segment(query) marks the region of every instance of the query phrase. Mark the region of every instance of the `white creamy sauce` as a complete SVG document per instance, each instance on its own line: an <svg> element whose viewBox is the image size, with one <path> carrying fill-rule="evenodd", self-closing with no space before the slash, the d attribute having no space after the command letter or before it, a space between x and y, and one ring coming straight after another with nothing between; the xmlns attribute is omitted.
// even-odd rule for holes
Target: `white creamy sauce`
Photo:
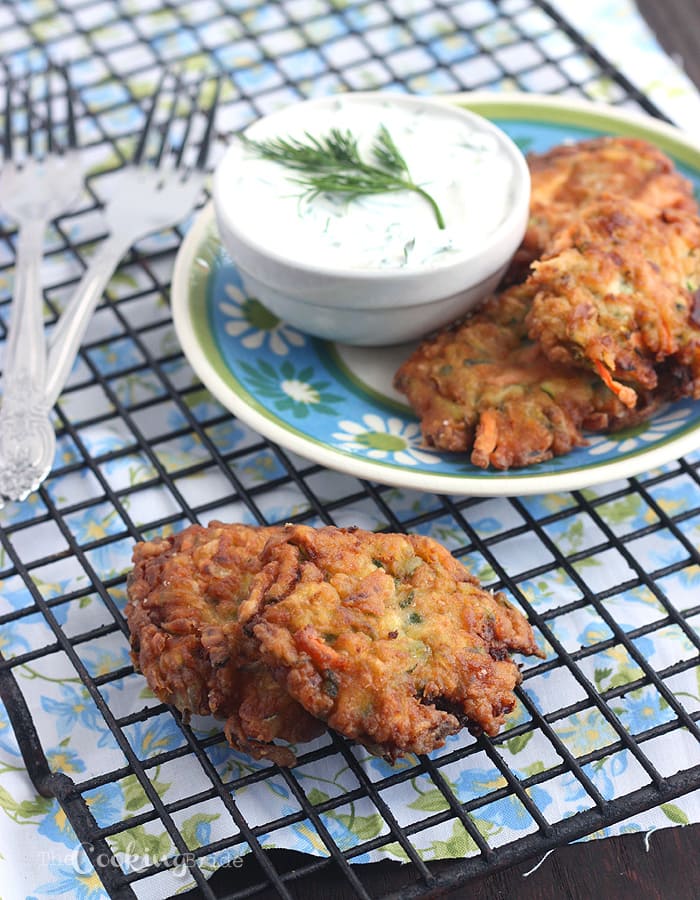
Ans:
<svg viewBox="0 0 700 900"><path fill-rule="evenodd" d="M248 149L243 149L232 188L238 210L245 210L246 234L277 254L300 263L358 270L434 268L450 262L456 252L479 248L503 221L511 207L515 168L497 136L439 107L416 109L387 101L344 102L340 97L324 109L306 109L302 121L291 119L285 132L264 135L255 130L248 135L256 141L274 137L305 139L304 131L315 137L325 137L333 127L350 131L357 140L361 158L371 162L371 148L381 125L386 127L407 164L412 180L435 199L444 217L446 228L440 229L428 201L411 190L369 195L350 200L338 194L308 198L303 187L293 181L297 173L281 164L261 159Z"/></svg>

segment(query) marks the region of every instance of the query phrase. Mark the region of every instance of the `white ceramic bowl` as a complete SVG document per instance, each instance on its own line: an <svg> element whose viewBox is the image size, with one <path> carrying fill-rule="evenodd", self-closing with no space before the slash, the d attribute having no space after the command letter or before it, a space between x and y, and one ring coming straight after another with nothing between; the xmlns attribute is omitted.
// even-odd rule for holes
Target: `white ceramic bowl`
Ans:
<svg viewBox="0 0 700 900"><path fill-rule="evenodd" d="M373 103L425 110L460 119L490 135L509 162L512 173L508 211L490 234L453 253L440 264L409 268L352 268L323 261L321 252L318 261L301 260L269 245L263 233L253 237L246 226L251 201L243 202L232 187L240 176L242 160L246 152L241 141L233 141L215 172L213 191L214 203L222 242L239 270L245 290L287 323L318 337L364 346L393 344L416 339L464 314L495 288L522 239L528 220L530 181L527 165L519 149L502 131L482 117L438 99L374 93L342 94L342 103ZM311 113L317 120L320 112L333 128L333 113L339 103L337 96L306 101L277 111L253 123L244 134L253 141L285 136Z"/></svg>

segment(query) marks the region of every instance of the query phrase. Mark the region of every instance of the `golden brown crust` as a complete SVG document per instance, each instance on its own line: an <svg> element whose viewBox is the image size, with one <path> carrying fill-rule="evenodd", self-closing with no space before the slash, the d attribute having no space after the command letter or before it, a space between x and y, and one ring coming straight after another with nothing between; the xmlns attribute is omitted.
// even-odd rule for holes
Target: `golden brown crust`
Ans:
<svg viewBox="0 0 700 900"><path fill-rule="evenodd" d="M534 464L565 453L584 442L581 430L614 431L646 420L662 403L684 396L700 397L700 331L698 314L700 277L700 223L691 187L662 152L644 141L628 138L602 138L559 147L527 157L532 177L531 218L525 238L504 282L510 286L491 298L473 315L427 339L397 372L394 386L405 394L420 418L425 443L443 450L470 453L473 465L503 469Z"/></svg>
<svg viewBox="0 0 700 900"><path fill-rule="evenodd" d="M472 730L495 734L515 702L513 688L520 682L520 673L508 652L539 653L529 624L502 596L481 590L472 576L442 547L428 537L381 534L328 527L317 530L304 526L288 526L284 535L270 541L263 554L265 565L251 591L246 628L260 643L262 658L283 679L289 693L307 710L334 729L392 760L408 752L427 752L443 744L445 738L467 724Z"/></svg>
<svg viewBox="0 0 700 900"><path fill-rule="evenodd" d="M322 726L297 705L260 661L255 642L241 630L238 613L260 568L260 556L267 541L283 532L281 528L261 528L212 522L208 528L193 525L173 537L135 544L133 557L134 568L128 579L129 601L126 608L135 667L145 675L152 690L161 700L177 707L187 717L192 714L213 715L226 720L225 731L231 745L256 758L269 758L284 765L293 765L294 756L290 749L272 744L276 738L292 742L308 740L322 732Z"/></svg>
<svg viewBox="0 0 700 900"><path fill-rule="evenodd" d="M536 294L528 318L529 333L550 360L563 365L592 367L627 406L635 406L638 388L652 390L658 385L657 364L670 357L691 368L693 379L700 375L700 329L692 322L693 294L698 285L700 253L700 219L687 213L655 213L642 205L611 196L587 207L584 215L557 236L547 257L533 264L533 271L527 282Z"/></svg>
<svg viewBox="0 0 700 900"><path fill-rule="evenodd" d="M646 204L656 212L667 210L684 211L692 214L697 211L690 182L676 171L671 160L656 147L640 139L615 137L603 137L587 141L561 145L541 154L529 154L527 158L531 176L530 221L521 247L514 261L510 277L514 281L526 277L529 264L548 253L554 238L580 216L584 207L592 202L597 202L605 192Z"/></svg>
<svg viewBox="0 0 700 900"><path fill-rule="evenodd" d="M527 284L514 286L488 300L477 313L425 340L396 373L395 387L405 393L420 418L425 443L443 450L471 453L471 463L483 468L490 466L500 469L530 465L568 452L583 441L581 429L596 431L621 429L644 419L670 393L670 386L654 396L645 393L636 409L630 411L593 373L552 363L528 337L526 320L533 298L533 288Z"/></svg>

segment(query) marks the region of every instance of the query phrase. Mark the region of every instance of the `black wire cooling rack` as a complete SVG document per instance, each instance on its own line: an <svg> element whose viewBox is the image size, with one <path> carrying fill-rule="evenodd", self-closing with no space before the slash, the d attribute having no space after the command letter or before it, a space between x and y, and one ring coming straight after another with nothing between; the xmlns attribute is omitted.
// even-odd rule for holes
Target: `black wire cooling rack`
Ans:
<svg viewBox="0 0 700 900"><path fill-rule="evenodd" d="M58 434L70 440L81 458L53 470L52 479L90 470L95 496L64 508L45 484L40 490L43 514L6 526L0 534L5 562L2 579L19 576L32 596L32 605L0 616L1 627L40 613L53 635L46 645L0 661L0 694L10 716L31 779L42 796L57 798L111 898L129 898L178 859L187 859L198 897L302 896L309 881L333 872L332 896L379 897L372 866L351 866L354 857L395 841L410 860L391 882L404 898L421 896L528 858L700 788L700 766L665 777L645 752L648 740L681 730L699 740L698 713L685 710L666 681L700 664L700 639L689 620L700 612L700 604L679 612L659 586L664 576L700 561L697 550L683 533L682 522L699 513L698 505L673 516L657 501L654 488L681 474L700 493L697 465L687 461L645 478L635 478L592 497L576 491L560 512L537 516L519 499L509 500L519 524L488 538L472 525L471 511L480 500L437 498L429 511L406 519L395 514L389 488L348 479L351 488L330 503L320 503L313 484L320 467L300 462L261 438L241 450L222 451L211 437L212 429L230 419L226 413L197 418L187 401L202 385L180 386L170 372L181 351L155 352L152 335L168 323L168 312L140 327L129 313L129 304L148 296L168 296L168 274L180 232L151 252L133 252L126 265L139 272L139 285L111 301L117 340L129 338L141 359L117 375L145 372L158 384L157 397L125 399L115 387L115 374L102 372L91 352L100 342L84 344L81 375L63 395L96 389L107 399L107 410L86 418L67 402L56 406ZM497 582L517 598L557 656L527 669L526 680L560 667L568 672L583 691L583 700L543 714L522 689L518 695L531 719L494 739L482 738L436 759L425 758L378 781L370 779L346 741L332 734L330 744L299 757L305 766L331 753L341 755L359 783L356 790L313 804L294 773L271 766L224 783L205 751L221 737L200 738L175 715L185 746L142 761L131 747L123 729L165 712L162 704L119 717L106 702L100 689L132 672L126 667L93 677L80 656L81 646L127 629L111 590L123 586L124 576L100 580L91 561L91 550L175 523L207 520L210 510L227 502L242 503L257 522L265 522L264 499L284 486L295 489L306 509L293 519L335 523L351 505L373 504L390 530L410 531L448 514L468 538L455 554L478 553L492 568ZM91 117L91 147L113 146L116 167L125 162L115 114L138 103L133 86L138 77L155 79L162 65L196 60L232 80L227 104L252 118L267 111L272 97L303 97L322 86L326 90L404 85L418 91L426 73L440 73L443 90L465 90L500 85L587 96L604 80L610 101L660 115L656 107L546 2L468 0L464 2L293 2L276 4L276 19L261 38L246 14L261 4L212 0L159 3L164 15L157 35L143 27L152 3L145 3L143 16L133 3L57 0L52 4L13 3L2 8L2 32L15 34L22 58L71 59L74 71L87 71L80 90ZM125 756L123 767L80 782L50 769L14 668L61 651L70 661ZM595 594L575 566L581 554L563 555L547 529L574 511L587 515L603 535L593 552L616 551L630 568L629 580ZM160 821L172 840L175 856L134 872L120 869L107 841L129 827ZM324 825L322 814L359 798L369 798L387 826L385 834L342 851ZM136 777L152 809L100 828L86 801L87 792L131 775ZM249 825L235 798L241 787L263 782L272 772L283 779L301 811L269 822ZM491 846L472 820L483 805L511 795L518 797L537 829L501 847ZM238 836L190 850L174 819L178 812L218 798L238 830ZM506 781L499 789L460 804L444 781L444 765L484 753ZM442 822L460 822L479 850L472 857L433 864L422 861L410 838ZM610 707L612 700L647 684L655 688L673 713L667 722L632 736ZM446 809L400 826L383 791L421 774L445 797ZM645 784L626 795L606 800L584 767L620 750L627 750L643 770ZM594 707L616 734L613 743L576 757L552 726L564 716ZM532 788L559 775L572 775L585 790L591 808L550 823L531 797ZM196 760L211 786L173 802L162 800L152 782L155 766L187 755ZM535 730L546 736L562 762L526 778L515 775L502 750L504 742ZM614 646L623 647L641 670L637 680L599 693L581 664L595 653ZM607 597L643 585L660 602L664 615L631 631L620 628L604 604ZM589 604L610 629L610 637L571 652L556 638L555 618ZM687 659L656 672L634 640L669 624L680 629L694 649ZM250 87L218 52L230 23L274 74L268 86ZM522 583L554 569L565 571L581 598L543 614L527 602ZM311 822L328 850L326 858L263 851L260 839L302 819ZM46 600L31 576L37 569L73 556L88 576L88 586ZM110 505L120 516L126 530L88 543L77 542L67 518L98 503ZM274 41L292 30L320 54L324 72L316 78L292 80ZM632 541L663 528L683 547L683 558L650 574L633 556ZM56 297L75 286L89 245L71 240L70 216L58 222L55 243L48 256L71 253L77 272L45 289L49 322L57 316ZM112 620L85 633L69 634L60 626L56 608L97 592ZM513 576L502 565L498 544L533 533L550 554L550 561ZM652 523L619 536L601 513L601 506L637 494L654 514ZM54 522L67 546L61 553L23 559L16 540L25 527ZM209 883L198 863L211 852L248 845L244 874ZM177 507L170 516L135 525L127 500L150 488L165 488ZM153 446L186 433L195 434L207 456L170 472ZM228 494L201 505L187 501L178 480L205 468L219 472ZM115 488L105 474L106 464L137 450L155 473L142 484ZM92 457L83 437L85 427L119 419L128 435L127 447ZM247 487L236 473L236 460L255 451L270 452L282 471L274 480ZM343 16L356 58L340 65L332 37L315 44L315 29L330 14ZM444 38L468 38L470 66L460 65L459 50L445 60L425 37L424 20L438 15ZM379 28L399 28L406 47L420 48L411 68L400 54L383 56L373 38L373 18ZM156 435L143 431L144 414L166 399L178 410L180 425ZM112 81L121 86L113 103L89 110L89 89ZM1 235L5 271L13 265L13 233ZM485 27L502 25L498 47L483 41ZM86 215L98 208L94 193L88 203L73 215ZM7 298L0 309L4 333L8 311ZM186 41L168 41L169 35L184 35ZM228 119L226 102L219 121Z"/></svg>

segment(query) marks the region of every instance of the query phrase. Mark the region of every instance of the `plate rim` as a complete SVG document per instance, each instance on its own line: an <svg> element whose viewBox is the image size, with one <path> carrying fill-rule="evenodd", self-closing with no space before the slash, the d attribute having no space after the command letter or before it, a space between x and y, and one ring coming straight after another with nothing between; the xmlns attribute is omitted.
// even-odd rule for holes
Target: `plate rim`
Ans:
<svg viewBox="0 0 700 900"><path fill-rule="evenodd" d="M611 460L577 470L509 475L496 474L492 480L486 474L475 477L467 473L459 475L418 470L359 457L300 435L254 409L224 381L201 346L190 310L190 276L198 251L215 222L213 203L209 202L196 216L177 253L171 287L171 307L175 331L185 356L204 385L223 406L260 434L311 462L356 477L395 487L447 495L484 497L521 496L577 490L636 475L677 459L697 447L700 424L674 439L621 460ZM543 116L555 111L574 115L580 128L582 115L598 128L606 122L619 126L621 122L636 134L642 130L662 139L662 147L681 159L700 154L700 142L673 126L645 114L587 100L517 92L472 92L434 97L439 102L476 106L476 110L517 116L519 111Z"/></svg>

